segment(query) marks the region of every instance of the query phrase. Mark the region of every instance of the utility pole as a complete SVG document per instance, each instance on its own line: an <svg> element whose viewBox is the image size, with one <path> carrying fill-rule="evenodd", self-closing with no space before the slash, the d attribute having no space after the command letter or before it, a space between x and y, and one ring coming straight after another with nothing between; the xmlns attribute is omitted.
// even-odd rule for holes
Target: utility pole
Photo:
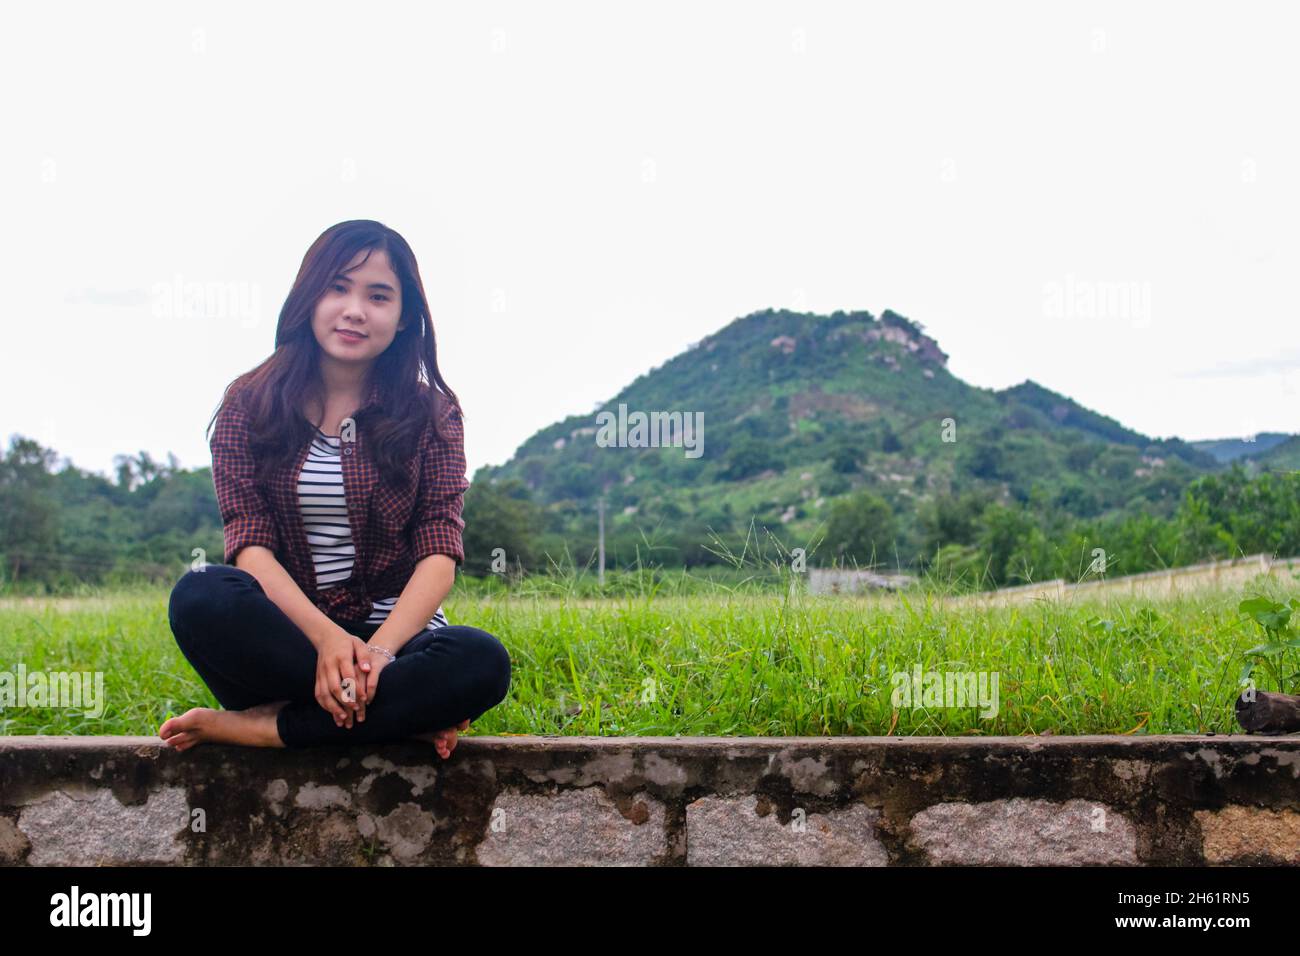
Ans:
<svg viewBox="0 0 1300 956"><path fill-rule="evenodd" d="M598 583L603 588L605 581L605 531L604 527L605 499L603 495L598 500Z"/></svg>

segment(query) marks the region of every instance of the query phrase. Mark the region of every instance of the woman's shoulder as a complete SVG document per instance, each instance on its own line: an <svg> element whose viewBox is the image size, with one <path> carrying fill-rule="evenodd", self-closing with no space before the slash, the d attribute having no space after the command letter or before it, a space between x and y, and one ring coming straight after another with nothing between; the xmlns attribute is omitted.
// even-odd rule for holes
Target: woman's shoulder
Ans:
<svg viewBox="0 0 1300 956"><path fill-rule="evenodd" d="M215 417L214 426L215 434L229 434L235 431L246 431L249 425L249 412L246 391L232 388L224 394Z"/></svg>
<svg viewBox="0 0 1300 956"><path fill-rule="evenodd" d="M249 386L240 384L237 382L229 387L224 394L221 405L222 414L228 412L233 416L245 416L249 414L253 398L253 389Z"/></svg>

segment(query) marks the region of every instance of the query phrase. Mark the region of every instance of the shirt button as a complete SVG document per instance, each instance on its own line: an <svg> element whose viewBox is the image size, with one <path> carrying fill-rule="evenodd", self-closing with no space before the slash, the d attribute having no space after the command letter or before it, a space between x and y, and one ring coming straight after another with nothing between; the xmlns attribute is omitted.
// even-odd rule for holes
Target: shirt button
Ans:
<svg viewBox="0 0 1300 956"><path fill-rule="evenodd" d="M346 447L344 450L344 454L349 455L353 454L353 449L350 447Z"/></svg>

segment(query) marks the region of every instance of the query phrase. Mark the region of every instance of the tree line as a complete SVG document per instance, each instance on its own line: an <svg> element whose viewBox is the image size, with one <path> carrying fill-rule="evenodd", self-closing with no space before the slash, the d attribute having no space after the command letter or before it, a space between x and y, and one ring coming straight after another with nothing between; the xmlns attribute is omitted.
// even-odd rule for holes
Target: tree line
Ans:
<svg viewBox="0 0 1300 956"><path fill-rule="evenodd" d="M811 565L870 566L928 576L963 587L988 588L1059 578L1073 580L1146 571L1259 552L1287 557L1300 554L1300 472L1251 474L1236 464L1225 471L1192 480L1173 513L1079 517L1063 509L1053 495L1033 490L1024 499L999 497L990 487L934 496L903 512L867 487L833 499L813 540L783 540L780 526L769 530L781 549L803 548ZM0 456L0 587L60 591L77 586L174 581L200 553L211 563L222 561L221 523L209 468L182 469L171 455L162 463L145 454L117 456L113 478L80 470L31 439L15 435ZM588 566L596 548L596 501L542 507L519 479L488 480L483 471L465 494L465 573L481 577L500 572L545 573L559 565ZM743 550L754 530L752 519L724 503L702 519L668 509L607 524L606 553L609 568L727 565L729 555Z"/></svg>

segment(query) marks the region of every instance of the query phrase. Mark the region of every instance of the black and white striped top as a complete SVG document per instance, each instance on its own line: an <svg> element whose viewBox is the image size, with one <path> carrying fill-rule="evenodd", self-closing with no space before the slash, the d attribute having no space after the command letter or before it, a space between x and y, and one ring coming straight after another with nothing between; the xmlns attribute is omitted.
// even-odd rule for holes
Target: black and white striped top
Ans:
<svg viewBox="0 0 1300 956"><path fill-rule="evenodd" d="M299 477L298 497L314 565L319 590L325 590L349 579L352 572L355 554L342 479L340 452L341 437L325 435L318 427ZM392 597L372 602L373 610L366 622L376 624L383 623L399 598ZM440 605L428 624L427 629L447 626L448 622Z"/></svg>

